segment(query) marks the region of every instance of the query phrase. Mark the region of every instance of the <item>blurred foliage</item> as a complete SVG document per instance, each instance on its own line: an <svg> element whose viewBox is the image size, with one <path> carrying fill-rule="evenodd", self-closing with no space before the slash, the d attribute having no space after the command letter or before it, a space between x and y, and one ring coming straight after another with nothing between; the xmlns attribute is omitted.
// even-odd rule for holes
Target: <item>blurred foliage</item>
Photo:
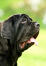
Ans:
<svg viewBox="0 0 46 66"><path fill-rule="evenodd" d="M31 4L32 0L0 0L0 11L2 10L3 11L3 15L0 16L0 21L2 21L6 19L10 16L16 14L23 13L27 14L35 21L39 22L41 25L41 27L46 27L46 24L43 24L43 19L42 21L43 17L44 14L43 14L46 10L46 0L44 0L40 1L40 2L38 6L39 9L36 11L31 9L33 8L31 6L32 2ZM1 15L2 12L0 12ZM37 0L35 0L35 1L36 1Z"/></svg>

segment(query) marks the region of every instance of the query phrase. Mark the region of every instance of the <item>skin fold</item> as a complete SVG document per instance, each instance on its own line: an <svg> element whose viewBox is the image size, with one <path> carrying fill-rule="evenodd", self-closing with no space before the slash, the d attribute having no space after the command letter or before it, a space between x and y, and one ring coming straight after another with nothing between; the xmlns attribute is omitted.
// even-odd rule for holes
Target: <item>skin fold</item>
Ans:
<svg viewBox="0 0 46 66"><path fill-rule="evenodd" d="M17 62L18 58L23 54L21 53L30 47L35 43L33 42L29 42L31 43L27 42L33 37L35 39L36 39L39 33L39 29L40 27L39 23L35 22L33 22L32 17L31 19L28 15L24 14L16 14L18 15L14 15L10 17L2 23L0 23L0 66L17 66Z"/></svg>

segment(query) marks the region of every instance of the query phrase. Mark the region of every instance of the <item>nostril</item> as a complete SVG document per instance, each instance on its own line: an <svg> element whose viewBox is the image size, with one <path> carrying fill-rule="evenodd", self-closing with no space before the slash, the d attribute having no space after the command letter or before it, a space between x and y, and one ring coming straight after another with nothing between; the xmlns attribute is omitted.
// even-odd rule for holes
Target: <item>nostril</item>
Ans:
<svg viewBox="0 0 46 66"><path fill-rule="evenodd" d="M37 26L40 26L40 24L37 24Z"/></svg>
<svg viewBox="0 0 46 66"><path fill-rule="evenodd" d="M39 27L41 25L39 23L35 23L35 26Z"/></svg>

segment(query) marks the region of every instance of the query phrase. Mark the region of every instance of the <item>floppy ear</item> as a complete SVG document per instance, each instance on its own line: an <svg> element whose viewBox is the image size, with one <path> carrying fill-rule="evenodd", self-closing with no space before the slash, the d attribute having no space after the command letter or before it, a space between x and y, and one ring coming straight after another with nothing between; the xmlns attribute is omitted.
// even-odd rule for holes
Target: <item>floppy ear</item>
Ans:
<svg viewBox="0 0 46 66"><path fill-rule="evenodd" d="M14 23L18 20L19 16L20 15L13 15L13 16L8 19L9 20L4 21L1 29L1 36L4 38L11 39L13 37L14 33Z"/></svg>

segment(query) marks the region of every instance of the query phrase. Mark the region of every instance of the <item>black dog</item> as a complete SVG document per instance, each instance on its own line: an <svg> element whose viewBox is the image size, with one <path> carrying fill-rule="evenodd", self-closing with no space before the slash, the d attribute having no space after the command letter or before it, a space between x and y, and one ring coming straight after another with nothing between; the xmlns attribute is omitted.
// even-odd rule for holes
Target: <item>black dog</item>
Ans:
<svg viewBox="0 0 46 66"><path fill-rule="evenodd" d="M36 22L33 22L32 20L28 15L24 14L20 14L18 15L14 15L6 20L2 23L0 23L0 66L17 66L17 60L19 59L17 58L21 56L22 52L30 47L35 43L37 42L35 40L39 33L39 29L40 25Z"/></svg>

